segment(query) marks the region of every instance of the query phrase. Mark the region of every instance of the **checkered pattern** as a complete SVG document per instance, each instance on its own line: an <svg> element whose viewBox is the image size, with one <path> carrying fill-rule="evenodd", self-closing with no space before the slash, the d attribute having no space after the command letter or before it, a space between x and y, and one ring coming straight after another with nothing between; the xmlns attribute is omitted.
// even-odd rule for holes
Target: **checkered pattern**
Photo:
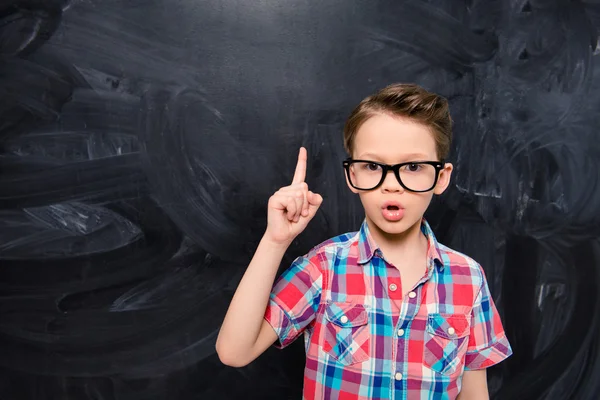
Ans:
<svg viewBox="0 0 600 400"><path fill-rule="evenodd" d="M464 371L489 367L510 356L512 351L490 293L483 270L474 260L437 242L427 222L423 219L421 229L428 239L428 262L422 278L403 298L399 271L387 262L370 235L367 223L363 222L360 231L341 235L324 242L296 260L275 282L265 316L280 338L275 347L284 348L304 333L306 356L303 400L336 399L344 400L381 399L455 399L459 393Z"/></svg>

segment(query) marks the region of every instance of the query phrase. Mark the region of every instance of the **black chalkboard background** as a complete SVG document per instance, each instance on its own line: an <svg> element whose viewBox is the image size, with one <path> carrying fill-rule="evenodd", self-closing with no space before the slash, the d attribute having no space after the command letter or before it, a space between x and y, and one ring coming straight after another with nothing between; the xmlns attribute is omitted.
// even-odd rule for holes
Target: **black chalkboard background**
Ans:
<svg viewBox="0 0 600 400"><path fill-rule="evenodd" d="M365 96L391 82L416 82L449 98L455 126L451 161L457 168L451 189L433 204L427 215L440 241L482 262L515 353L509 360L488 371L493 399L597 399L600 391L598 274L600 265L599 92L597 30L600 25L600 5L594 1L409 1L77 0L3 0L0 9L0 400L299 399L302 385L303 351L301 339L284 351L271 349L248 367L237 369L220 364L213 345L229 300L265 228L267 198L292 178L299 145L309 149L308 184L326 200L314 220L289 250L281 270L296 256L331 236L358 229L363 217L361 205L343 183L341 127L353 106Z"/></svg>

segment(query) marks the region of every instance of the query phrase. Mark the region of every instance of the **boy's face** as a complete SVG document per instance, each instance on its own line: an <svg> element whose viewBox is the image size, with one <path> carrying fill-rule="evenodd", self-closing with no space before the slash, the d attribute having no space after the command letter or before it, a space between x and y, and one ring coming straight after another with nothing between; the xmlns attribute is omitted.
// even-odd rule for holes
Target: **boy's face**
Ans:
<svg viewBox="0 0 600 400"><path fill-rule="evenodd" d="M438 161L436 146L433 135L427 127L403 118L378 113L363 123L355 137L352 158L377 162L391 165L406 162L429 161ZM440 171L431 170L427 176L431 178L431 185L438 174L437 184L431 190L419 193L409 191L402 187L392 171L388 172L382 184L371 190L358 190L347 183L352 192L359 194L370 228L378 233L391 235L404 233L419 223L429 205L434 194L441 194L448 186L453 166L447 162ZM416 185L425 180L418 176L426 170L416 165L408 165L400 172L402 180L407 186ZM354 178L354 171L364 174L379 174L375 165L364 164L360 167L355 164L350 170ZM425 190L429 187L424 186L417 190ZM358 172L358 168L362 168L364 172ZM394 203L388 208L389 201Z"/></svg>

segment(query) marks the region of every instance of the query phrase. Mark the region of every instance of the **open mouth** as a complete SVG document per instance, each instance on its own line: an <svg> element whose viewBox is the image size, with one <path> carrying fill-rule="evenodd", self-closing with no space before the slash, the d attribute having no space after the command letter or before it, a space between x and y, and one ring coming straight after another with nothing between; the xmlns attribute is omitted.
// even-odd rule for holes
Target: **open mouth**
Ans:
<svg viewBox="0 0 600 400"><path fill-rule="evenodd" d="M393 211L397 211L402 209L402 205L398 202L394 201L387 201L382 204L382 208L386 210Z"/></svg>
<svg viewBox="0 0 600 400"><path fill-rule="evenodd" d="M383 217L390 222L394 222L398 221L402 219L404 214L404 210L400 204L384 204L382 210Z"/></svg>

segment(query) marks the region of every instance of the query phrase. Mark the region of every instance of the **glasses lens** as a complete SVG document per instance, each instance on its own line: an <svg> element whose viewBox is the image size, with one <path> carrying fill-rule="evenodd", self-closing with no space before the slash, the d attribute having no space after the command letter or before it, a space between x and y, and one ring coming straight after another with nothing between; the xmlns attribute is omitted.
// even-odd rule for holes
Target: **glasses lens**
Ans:
<svg viewBox="0 0 600 400"><path fill-rule="evenodd" d="M437 172L433 165L420 163L411 163L401 167L399 171L400 177L405 187L413 191L426 191L434 188ZM353 162L350 167L350 180L353 186L362 190L370 190L376 187L382 181L383 169L378 164L367 162Z"/></svg>
<svg viewBox="0 0 600 400"><path fill-rule="evenodd" d="M437 172L434 166L429 164L415 163L410 163L412 164L405 165L400 168L400 177L404 185L411 190L416 191L426 191L434 188Z"/></svg>
<svg viewBox="0 0 600 400"><path fill-rule="evenodd" d="M353 162L350 167L350 180L353 186L359 189L366 190L372 189L378 185L382 177L383 169L378 165L374 163L364 162Z"/></svg>

